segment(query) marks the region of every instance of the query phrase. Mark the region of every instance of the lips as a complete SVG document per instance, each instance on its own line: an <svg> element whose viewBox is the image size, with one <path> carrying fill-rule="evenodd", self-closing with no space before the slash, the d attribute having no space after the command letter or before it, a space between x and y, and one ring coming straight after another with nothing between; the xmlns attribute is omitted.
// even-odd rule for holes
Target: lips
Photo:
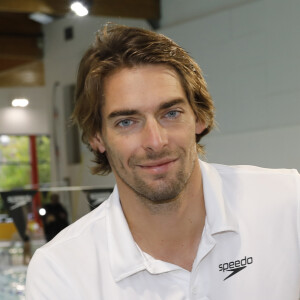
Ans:
<svg viewBox="0 0 300 300"><path fill-rule="evenodd" d="M153 161L145 162L147 163L138 164L138 168L139 167L141 171L146 172L146 174L154 175L157 176L157 175L161 176L164 174L170 173L173 168L174 164L178 159L173 159L167 158L169 159L162 159Z"/></svg>
<svg viewBox="0 0 300 300"><path fill-rule="evenodd" d="M155 168L163 166L171 163L177 160L175 159L160 159L162 160L152 161L147 163L141 164L139 164L140 167L145 168Z"/></svg>

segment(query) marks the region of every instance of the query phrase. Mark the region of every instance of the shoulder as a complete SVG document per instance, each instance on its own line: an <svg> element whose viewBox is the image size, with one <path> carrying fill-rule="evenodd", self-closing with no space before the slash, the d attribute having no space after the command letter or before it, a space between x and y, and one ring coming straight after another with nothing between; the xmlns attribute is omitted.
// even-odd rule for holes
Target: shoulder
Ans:
<svg viewBox="0 0 300 300"><path fill-rule="evenodd" d="M295 206L300 200L300 175L296 169L275 169L246 165L238 165L232 166L217 164L211 164L203 163L204 167L209 170L209 174L215 174L215 176L220 182L222 186L222 192L228 194L231 198L235 198L234 195L239 195L239 199L248 199L251 195L253 199L257 199L260 201L263 196L265 202L272 201L277 198L282 200L277 200L283 203L289 199ZM240 197L241 193L244 197Z"/></svg>
<svg viewBox="0 0 300 300"><path fill-rule="evenodd" d="M79 296L69 296L75 294L74 278L82 278L78 275L87 270L91 273L96 272L95 269L98 265L94 262L101 260L101 264L106 266L107 256L107 243L106 224L107 212L110 206L110 198L104 202L104 203L63 230L53 239L42 247L36 250L32 258L28 267L26 285L26 289L30 299L42 299L39 296L46 294L45 288L50 299L74 299ZM61 293L70 293L64 297ZM33 298L33 294L38 296Z"/></svg>
<svg viewBox="0 0 300 300"><path fill-rule="evenodd" d="M211 166L212 166L221 174L239 174L244 175L242 174L256 175L277 176L288 176L299 177L299 173L296 169L270 168L265 168L257 166L249 165L228 165L216 164L212 163Z"/></svg>
<svg viewBox="0 0 300 300"><path fill-rule="evenodd" d="M267 182L272 183L278 183L277 185L273 185L274 189L282 187L287 183L289 183L291 188L298 189L300 184L300 175L296 169L288 169L280 168L276 169L259 167L250 165L232 165L232 166L217 164L211 164L211 167L214 168L219 175L223 180L226 180L242 182L244 181L250 183L252 182L259 186L261 186Z"/></svg>

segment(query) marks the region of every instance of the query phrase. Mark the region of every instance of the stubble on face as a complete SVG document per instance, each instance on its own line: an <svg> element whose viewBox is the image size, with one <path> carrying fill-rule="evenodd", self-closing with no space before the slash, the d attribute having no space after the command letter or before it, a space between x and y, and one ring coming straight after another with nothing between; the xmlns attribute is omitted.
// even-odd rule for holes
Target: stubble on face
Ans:
<svg viewBox="0 0 300 300"><path fill-rule="evenodd" d="M117 154L106 144L107 153L112 169L125 185L131 189L136 195L149 209L154 214L164 211L169 212L176 210L180 206L181 200L180 194L185 188L190 178L195 167L195 162L197 158L197 154L196 147L188 148L188 154L182 149L174 151L166 150L158 153L154 152L146 152L145 157L139 157L132 155L128 160L128 165L131 173L129 174L121 159L118 159ZM139 172L139 165L143 165L143 163L171 157L177 159L180 167L172 174L169 172L162 174L152 175L150 184ZM187 157L190 159L183 159ZM188 166L185 164L191 164Z"/></svg>

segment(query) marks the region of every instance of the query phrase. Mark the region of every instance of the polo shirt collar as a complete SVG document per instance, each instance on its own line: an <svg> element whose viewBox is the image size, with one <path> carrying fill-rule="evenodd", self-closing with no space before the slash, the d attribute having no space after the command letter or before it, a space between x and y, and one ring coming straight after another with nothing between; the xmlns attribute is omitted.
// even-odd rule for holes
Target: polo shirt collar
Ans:
<svg viewBox="0 0 300 300"><path fill-rule="evenodd" d="M108 202L107 233L109 257L112 274L116 282L117 282L138 272L146 269L151 272L151 268L147 267L147 263L144 256L134 240L123 212L120 202L117 186L115 186L114 190ZM222 181L220 176L214 166L199 160L202 174L206 213L206 222L209 227L210 234L214 234L219 232L232 231L237 231L238 227L230 208L224 199L222 191ZM164 271L158 266L153 269L153 273Z"/></svg>
<svg viewBox="0 0 300 300"><path fill-rule="evenodd" d="M214 165L199 160L202 175L204 195L205 204L206 212L206 220L210 230L210 234L214 234L222 232L231 231L238 232L238 224L236 219L229 205L231 199L225 199L225 193L223 192L224 188L223 186L224 184L220 175Z"/></svg>
<svg viewBox="0 0 300 300"><path fill-rule="evenodd" d="M107 234L109 258L113 277L116 282L121 281L121 280L141 271L146 270L150 273L155 274L159 274L181 268L177 266L155 259L140 249L134 240L123 212L120 202L117 186L115 186L114 190L108 202L107 229Z"/></svg>
<svg viewBox="0 0 300 300"><path fill-rule="evenodd" d="M117 186L116 185L109 201L107 224L107 235L110 264L114 280L117 282L129 276L145 269L146 269L143 257L134 240L123 212L120 202Z"/></svg>

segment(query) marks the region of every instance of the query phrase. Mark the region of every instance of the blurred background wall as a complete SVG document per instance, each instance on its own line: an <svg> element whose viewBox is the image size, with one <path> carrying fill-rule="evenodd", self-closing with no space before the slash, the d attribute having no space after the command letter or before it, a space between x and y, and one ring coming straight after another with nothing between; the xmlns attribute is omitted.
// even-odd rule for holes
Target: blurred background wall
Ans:
<svg viewBox="0 0 300 300"><path fill-rule="evenodd" d="M168 35L186 48L202 67L210 90L216 105L216 113L219 129L204 140L207 150L207 157L209 161L230 164L251 164L274 168L300 168L300 91L299 87L300 69L300 22L299 18L300 10L300 2L295 0L282 1L278 0L242 1L235 0L227 1L190 1L192 5L186 5L185 1L175 0L162 0L162 7L164 15L161 32ZM174 6L179 8L173 11Z"/></svg>

